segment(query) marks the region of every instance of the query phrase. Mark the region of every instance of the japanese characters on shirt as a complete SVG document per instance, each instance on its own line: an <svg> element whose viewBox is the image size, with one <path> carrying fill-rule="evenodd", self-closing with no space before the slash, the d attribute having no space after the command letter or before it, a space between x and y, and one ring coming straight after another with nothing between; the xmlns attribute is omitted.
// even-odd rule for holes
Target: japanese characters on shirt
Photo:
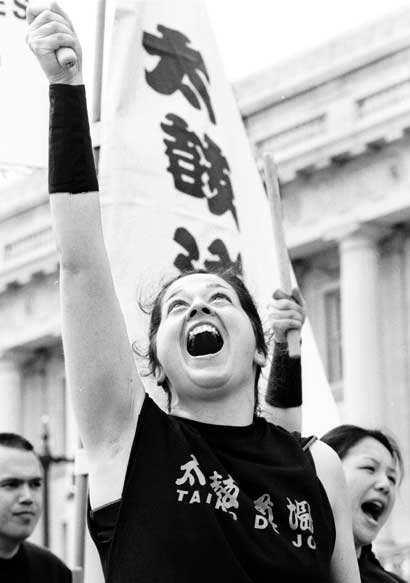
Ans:
<svg viewBox="0 0 410 583"><path fill-rule="evenodd" d="M229 514L237 522L240 508L240 488L230 474L222 475L214 470L210 475L206 475L195 455L191 454L190 459L180 466L181 475L175 480L177 501L186 505L203 504L208 505L219 511ZM277 535L282 536L290 530L292 534L290 542L296 548L307 548L313 550L317 549L314 537L314 526L309 501L303 500L286 498L285 500L273 498L271 493L263 493L253 501L254 509L253 521L254 529L262 531L271 529ZM281 504L288 510L288 521L286 525L280 525L275 516L274 507L278 508Z"/></svg>
<svg viewBox="0 0 410 583"><path fill-rule="evenodd" d="M203 206L202 212L208 212L217 217L228 214L239 232L239 223L235 203L235 197L231 181L231 172L229 164L219 144L209 133L218 124L212 103L211 95L212 85L206 64L200 52L193 47L190 39L180 31L158 24L157 29L158 35L143 31L143 47L149 54L160 58L152 70L145 69L145 78L152 90L160 94L166 99L179 91L191 107L200 112L209 119L209 131L199 135L182 116L170 111L160 122L163 138L164 150L169 164L163 169L171 174L174 187L181 195L198 199ZM176 227L173 239L181 248L172 263L180 272L200 268L232 268L238 273L242 273L242 264L240 252L230 249L228 243L220 237L212 238L212 233L203 250L203 241L198 241L188 225L181 224Z"/></svg>

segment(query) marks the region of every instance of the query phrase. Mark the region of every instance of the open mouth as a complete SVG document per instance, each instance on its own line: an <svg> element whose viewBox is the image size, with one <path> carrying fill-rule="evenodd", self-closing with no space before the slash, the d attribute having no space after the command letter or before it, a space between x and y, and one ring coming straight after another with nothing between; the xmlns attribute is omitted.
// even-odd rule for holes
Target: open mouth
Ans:
<svg viewBox="0 0 410 583"><path fill-rule="evenodd" d="M187 343L187 350L190 355L195 357L198 356L202 356L217 353L223 348L223 339L220 333L213 325L207 324L203 324L193 328L188 334Z"/></svg>
<svg viewBox="0 0 410 583"><path fill-rule="evenodd" d="M361 508L364 513L374 521L377 522L384 510L384 504L379 501L369 501L362 503Z"/></svg>

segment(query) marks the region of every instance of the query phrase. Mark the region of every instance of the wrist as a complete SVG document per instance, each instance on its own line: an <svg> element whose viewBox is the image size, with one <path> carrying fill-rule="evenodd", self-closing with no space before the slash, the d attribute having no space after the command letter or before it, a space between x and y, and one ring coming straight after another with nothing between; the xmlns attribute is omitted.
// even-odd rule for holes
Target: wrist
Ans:
<svg viewBox="0 0 410 583"><path fill-rule="evenodd" d="M284 409L289 408L300 407L302 403L301 364L300 358L290 358L289 356L287 343L279 343L275 340L273 358L265 399L268 404L274 407Z"/></svg>
<svg viewBox="0 0 410 583"><path fill-rule="evenodd" d="M75 66L61 68L57 71L54 71L54 74L48 74L49 85L57 84L74 85L79 85L83 84L83 77L82 72L77 65L73 65Z"/></svg>
<svg viewBox="0 0 410 583"><path fill-rule="evenodd" d="M70 86L82 85L84 84L83 77L81 73L79 73L72 76L68 78L56 77L58 78L50 78L49 81L49 85L72 85Z"/></svg>
<svg viewBox="0 0 410 583"><path fill-rule="evenodd" d="M287 344L287 335L286 331L285 333L281 331L279 332L274 332L274 338L275 344Z"/></svg>
<svg viewBox="0 0 410 583"><path fill-rule="evenodd" d="M88 117L85 89L84 85L73 85L62 83L52 83L49 88L50 108L49 131L49 193L67 192L73 194L88 192L94 192L98 190L98 184L94 162Z"/></svg>
<svg viewBox="0 0 410 583"><path fill-rule="evenodd" d="M274 350L279 354L283 355L288 353L288 344L286 340L280 341L275 337L275 339Z"/></svg>

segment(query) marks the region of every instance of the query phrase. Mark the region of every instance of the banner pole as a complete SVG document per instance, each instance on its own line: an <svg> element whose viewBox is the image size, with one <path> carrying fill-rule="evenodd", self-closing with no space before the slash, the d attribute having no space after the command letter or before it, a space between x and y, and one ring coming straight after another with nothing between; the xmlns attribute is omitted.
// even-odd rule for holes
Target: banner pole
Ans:
<svg viewBox="0 0 410 583"><path fill-rule="evenodd" d="M74 566L72 570L73 579L73 583L83 583L84 579L85 551L85 535L88 488L88 464L84 448L80 447L75 454L75 497L74 520L74 555L73 562Z"/></svg>
<svg viewBox="0 0 410 583"><path fill-rule="evenodd" d="M100 121L101 117L102 82L103 76L104 53L105 31L106 0L99 0L97 3L96 29L94 61L93 78L93 88L94 92L92 116L92 121L95 122Z"/></svg>
<svg viewBox="0 0 410 583"><path fill-rule="evenodd" d="M263 157L265 178L271 216L271 220L279 273L279 286L286 294L291 295L292 290L291 267L288 251L286 246L282 216L282 209L277 171L273 156L269 153L265 153ZM287 334L287 338L289 353L289 357L300 357L300 330L290 330Z"/></svg>
<svg viewBox="0 0 410 583"><path fill-rule="evenodd" d="M91 115L92 124L96 124L100 125L101 119L102 90L103 82L104 54L105 35L106 13L106 0L98 0L96 10L97 10L96 19L96 30L94 56L93 81L93 99ZM98 128L97 133L97 139L93 140L94 144L94 156L96 167L98 173L100 145L100 132Z"/></svg>

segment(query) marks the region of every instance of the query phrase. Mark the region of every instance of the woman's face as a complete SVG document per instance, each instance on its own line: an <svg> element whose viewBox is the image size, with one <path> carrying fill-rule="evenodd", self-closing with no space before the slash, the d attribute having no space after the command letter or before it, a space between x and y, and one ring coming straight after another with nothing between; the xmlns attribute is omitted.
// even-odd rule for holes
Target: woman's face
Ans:
<svg viewBox="0 0 410 583"><path fill-rule="evenodd" d="M166 291L162 301L161 320L156 339L157 353L160 365L159 382L166 377L172 391L177 392L179 398L199 398L216 396L226 388L249 384L253 395L254 363L264 365L264 356L257 351L254 332L249 318L241 305L236 291L224 279L212 274L192 274L174 282Z"/></svg>
<svg viewBox="0 0 410 583"><path fill-rule="evenodd" d="M371 543L385 523L394 505L398 479L398 469L396 461L385 447L378 440L367 436L350 449L342 461L352 506L353 531L356 549Z"/></svg>

